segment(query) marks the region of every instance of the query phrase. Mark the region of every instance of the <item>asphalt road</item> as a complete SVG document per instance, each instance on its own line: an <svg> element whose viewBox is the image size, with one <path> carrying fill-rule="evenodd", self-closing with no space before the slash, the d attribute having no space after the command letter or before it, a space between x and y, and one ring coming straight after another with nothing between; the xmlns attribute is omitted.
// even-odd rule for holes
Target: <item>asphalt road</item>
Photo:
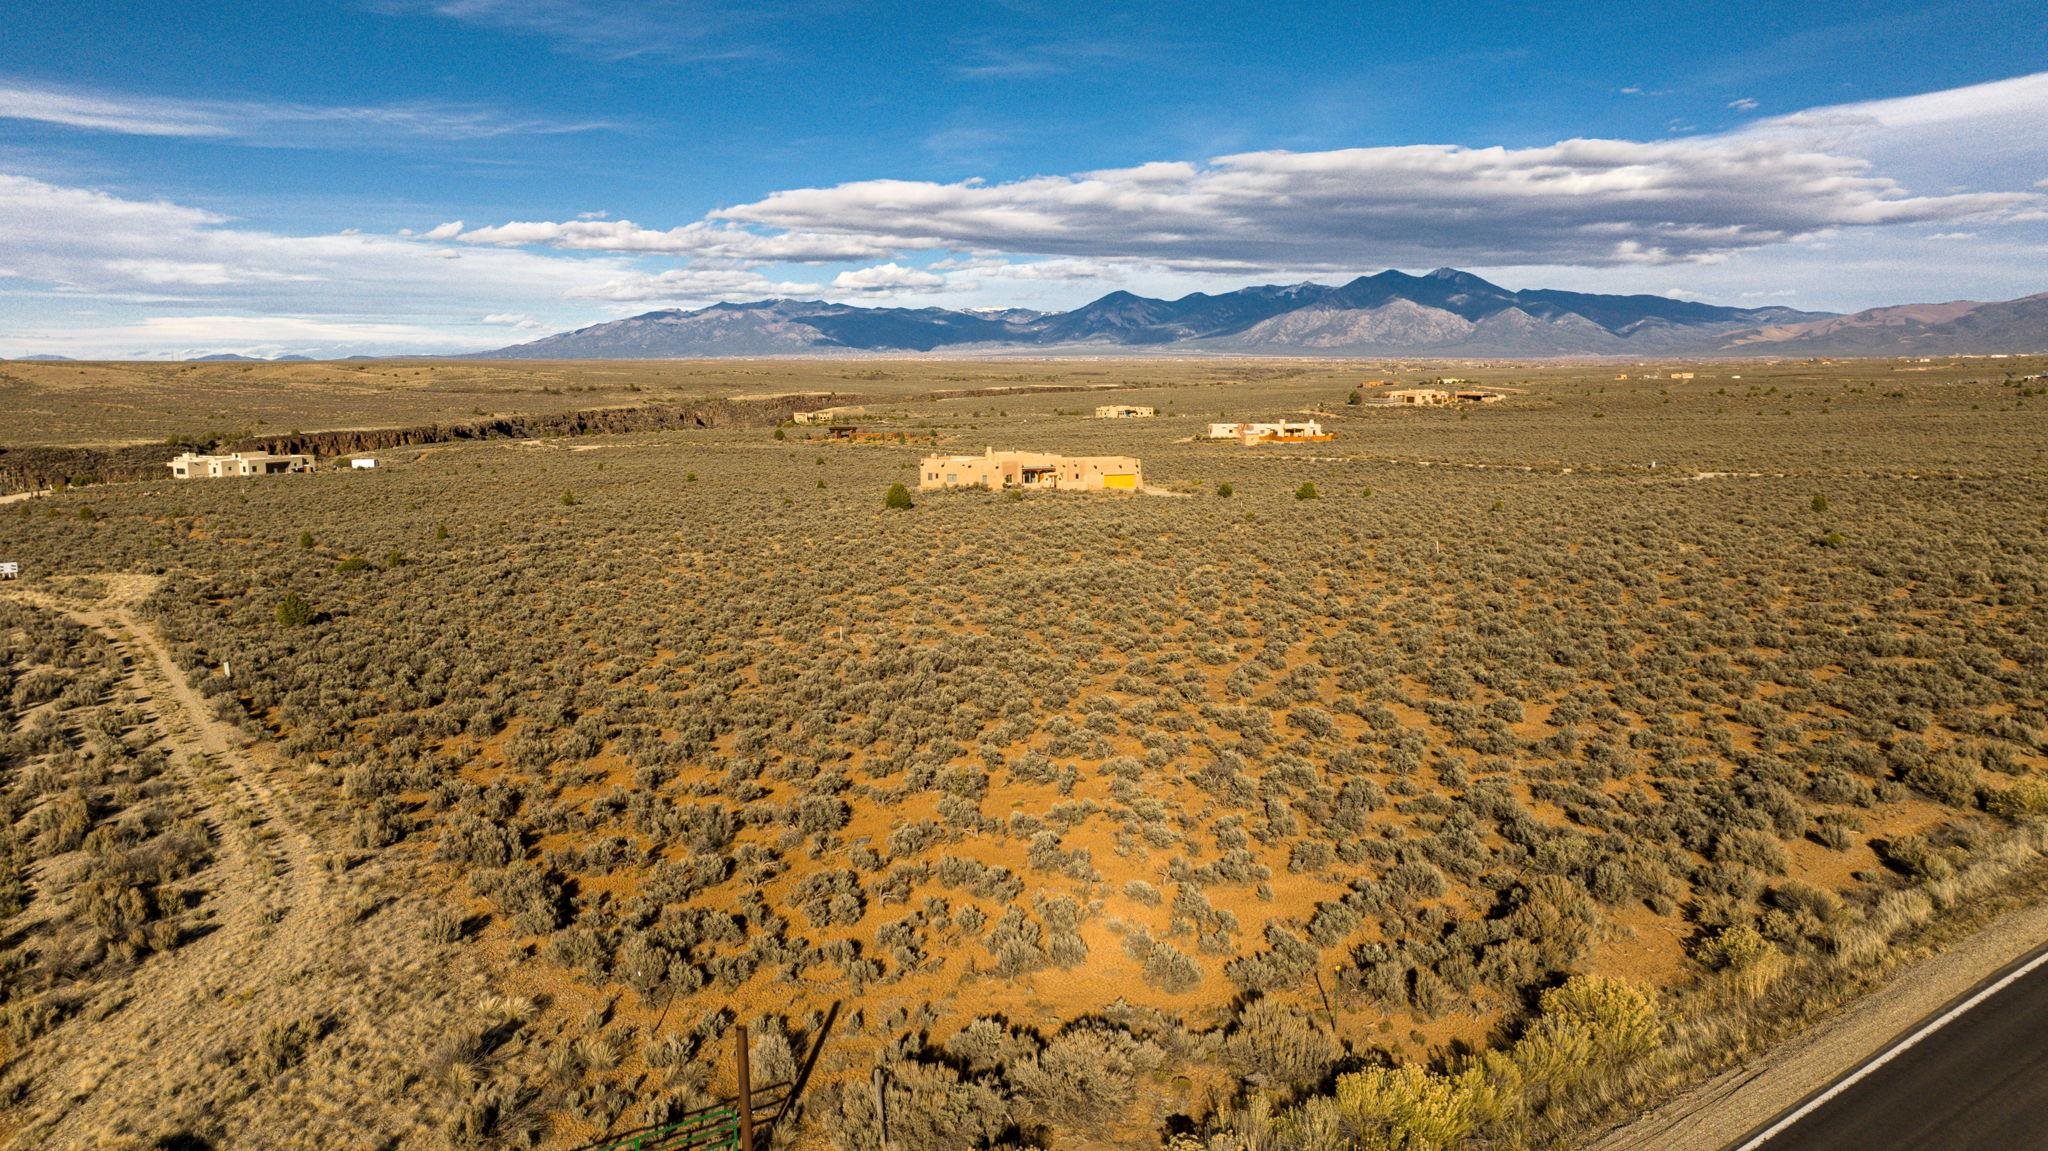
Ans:
<svg viewBox="0 0 2048 1151"><path fill-rule="evenodd" d="M2042 963L1952 1018L1937 1030L1922 1034L1925 1021L1908 1032L1917 1042L1767 1138L1759 1139L1799 1110L1792 1111L1732 1145L1745 1151L2021 1151L2048 1148L2048 961ZM1939 1018L2041 956L2035 953L1935 1015Z"/></svg>

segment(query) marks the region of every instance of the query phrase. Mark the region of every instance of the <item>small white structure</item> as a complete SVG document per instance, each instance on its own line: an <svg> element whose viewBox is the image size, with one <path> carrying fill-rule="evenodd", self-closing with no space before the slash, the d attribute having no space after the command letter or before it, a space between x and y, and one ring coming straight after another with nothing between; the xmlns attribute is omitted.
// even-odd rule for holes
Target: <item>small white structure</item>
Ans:
<svg viewBox="0 0 2048 1151"><path fill-rule="evenodd" d="M378 461L374 458L354 458L350 460L351 470L371 470L378 467Z"/></svg>
<svg viewBox="0 0 2048 1151"><path fill-rule="evenodd" d="M20 573L20 563L15 561L0 561L0 580L10 580L18 578Z"/></svg>
<svg viewBox="0 0 2048 1151"><path fill-rule="evenodd" d="M218 478L311 472L314 461L310 455L296 454L277 455L265 451L235 452L224 455L203 455L187 451L166 463L174 478Z"/></svg>
<svg viewBox="0 0 2048 1151"><path fill-rule="evenodd" d="M1236 438L1239 434L1243 424L1235 422L1211 422L1208 427L1208 438L1215 439L1223 439Z"/></svg>
<svg viewBox="0 0 2048 1151"><path fill-rule="evenodd" d="M1157 408L1148 406L1122 405L1103 405L1095 407L1095 419L1120 419L1157 417Z"/></svg>

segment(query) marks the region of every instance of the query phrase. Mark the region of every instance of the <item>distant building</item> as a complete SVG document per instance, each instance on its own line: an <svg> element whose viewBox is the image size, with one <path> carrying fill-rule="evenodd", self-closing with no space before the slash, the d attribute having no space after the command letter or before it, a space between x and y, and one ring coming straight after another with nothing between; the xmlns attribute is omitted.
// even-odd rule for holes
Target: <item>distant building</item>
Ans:
<svg viewBox="0 0 2048 1151"><path fill-rule="evenodd" d="M12 580L18 578L20 573L20 564L16 561L0 561L0 580Z"/></svg>
<svg viewBox="0 0 2048 1151"><path fill-rule="evenodd" d="M1230 422L1209 424L1208 439L1236 439L1243 445L1274 442L1324 441L1333 438L1317 420L1295 421L1282 420L1266 422Z"/></svg>
<svg viewBox="0 0 2048 1151"><path fill-rule="evenodd" d="M845 417L865 414L864 406L850 405L795 412L791 415L792 422L801 425L829 425Z"/></svg>
<svg viewBox="0 0 2048 1151"><path fill-rule="evenodd" d="M1696 373L1688 371L1686 372L1673 372L1669 373L1669 378L1675 380L1690 380L1695 378Z"/></svg>
<svg viewBox="0 0 2048 1151"><path fill-rule="evenodd" d="M827 435L829 439L850 441L856 439L858 434L858 429L855 425L847 424L834 424L827 428Z"/></svg>
<svg viewBox="0 0 2048 1151"><path fill-rule="evenodd" d="M1427 406L1447 404L1452 401L1452 393L1446 389L1431 387L1416 387L1391 390L1385 393L1383 398L1385 403L1396 405L1414 405Z"/></svg>
<svg viewBox="0 0 2048 1151"><path fill-rule="evenodd" d="M1506 397L1501 393L1477 389L1461 389L1452 394L1455 401L1466 403L1487 403L1500 401Z"/></svg>
<svg viewBox="0 0 2048 1151"><path fill-rule="evenodd" d="M378 467L378 460L374 458L355 458L350 460L350 466L352 470L372 470Z"/></svg>
<svg viewBox="0 0 2048 1151"><path fill-rule="evenodd" d="M174 478L216 478L310 472L313 468L313 456L301 454L275 454L263 451L235 452L224 455L205 455L186 452L166 463Z"/></svg>
<svg viewBox="0 0 2048 1151"><path fill-rule="evenodd" d="M1157 411L1156 407L1128 405L1103 405L1095 407L1095 419L1123 419L1156 417Z"/></svg>
<svg viewBox="0 0 2048 1151"><path fill-rule="evenodd" d="M1143 486L1141 462L1134 457L1112 456L1072 457L1053 454L1017 451L998 452L989 447L983 455L929 456L920 461L919 490L980 487L990 489L1102 491L1107 490L1136 490Z"/></svg>

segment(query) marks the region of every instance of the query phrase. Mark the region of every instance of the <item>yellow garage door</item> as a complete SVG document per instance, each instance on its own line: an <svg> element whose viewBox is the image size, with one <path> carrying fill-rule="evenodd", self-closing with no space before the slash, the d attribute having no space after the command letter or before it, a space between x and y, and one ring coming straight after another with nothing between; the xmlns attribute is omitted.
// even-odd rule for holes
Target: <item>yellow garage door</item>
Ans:
<svg viewBox="0 0 2048 1151"><path fill-rule="evenodd" d="M1108 489L1133 489L1137 487L1136 476L1132 474L1104 474L1104 487Z"/></svg>

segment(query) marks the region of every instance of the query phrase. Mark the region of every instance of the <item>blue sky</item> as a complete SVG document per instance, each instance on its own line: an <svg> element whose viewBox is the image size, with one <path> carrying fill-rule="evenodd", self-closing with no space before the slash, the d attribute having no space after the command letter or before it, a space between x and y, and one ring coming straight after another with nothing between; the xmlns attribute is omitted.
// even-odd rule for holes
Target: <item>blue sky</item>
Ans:
<svg viewBox="0 0 2048 1151"><path fill-rule="evenodd" d="M2048 72L2048 3L1581 5L860 4L588 3L584 0L365 0L320 4L12 3L0 73L0 354L139 356L469 350L657 307L782 294L907 305L1068 307L1117 287L1159 295L1455 264L1506 283L1829 308L2048 291Z"/></svg>

